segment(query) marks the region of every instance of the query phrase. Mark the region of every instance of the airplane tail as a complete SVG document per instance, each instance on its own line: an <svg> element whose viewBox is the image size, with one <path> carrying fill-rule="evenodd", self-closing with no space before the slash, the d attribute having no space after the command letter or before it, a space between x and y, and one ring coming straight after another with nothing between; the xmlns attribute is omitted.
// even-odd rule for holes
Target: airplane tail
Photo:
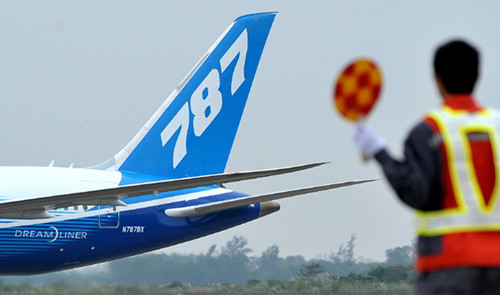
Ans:
<svg viewBox="0 0 500 295"><path fill-rule="evenodd" d="M265 44L276 13L272 12L246 15L238 18L231 24L210 48L139 132L124 148L108 161L93 168L110 169L173 177L195 176L219 173L224 171L259 62Z"/></svg>

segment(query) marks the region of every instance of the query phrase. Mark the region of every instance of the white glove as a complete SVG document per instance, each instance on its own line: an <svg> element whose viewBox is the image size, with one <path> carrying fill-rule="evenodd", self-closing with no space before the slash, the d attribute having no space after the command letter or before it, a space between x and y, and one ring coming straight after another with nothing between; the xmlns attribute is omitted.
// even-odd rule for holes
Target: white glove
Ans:
<svg viewBox="0 0 500 295"><path fill-rule="evenodd" d="M362 123L355 124L355 127L353 137L354 142L357 148L361 151L364 156L372 157L380 151L386 147L386 143L383 137L378 134L372 129Z"/></svg>

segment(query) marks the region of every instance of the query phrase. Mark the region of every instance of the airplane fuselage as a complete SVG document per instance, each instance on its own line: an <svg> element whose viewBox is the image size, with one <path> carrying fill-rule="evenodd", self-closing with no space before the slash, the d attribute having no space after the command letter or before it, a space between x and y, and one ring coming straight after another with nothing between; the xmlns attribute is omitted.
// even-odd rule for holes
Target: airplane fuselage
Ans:
<svg viewBox="0 0 500 295"><path fill-rule="evenodd" d="M105 162L87 169L44 167L0 167L0 275L29 274L42 273L98 263L166 247L227 229L277 211L280 207L273 200L363 183L368 181L352 181L249 196L223 188L220 184L294 172L319 166L326 163L316 163L292 167L232 173L224 172L262 53L276 13L270 12L240 16L228 27L134 137L119 151ZM113 118L126 119L118 114L111 114Z"/></svg>
<svg viewBox="0 0 500 295"><path fill-rule="evenodd" d="M133 255L177 244L229 228L258 218L260 213L260 204L256 204L200 216L182 218L165 215L166 209L241 197L243 194L215 186L209 186L178 191L161 193L123 199L127 206L89 206L85 209L81 206L47 211L56 217L45 219L0 219L0 274L35 274L76 267ZM88 169L35 167L0 167L1 186L0 199L8 200L37 196L60 194L114 187L129 184L161 180L157 177L132 173Z"/></svg>

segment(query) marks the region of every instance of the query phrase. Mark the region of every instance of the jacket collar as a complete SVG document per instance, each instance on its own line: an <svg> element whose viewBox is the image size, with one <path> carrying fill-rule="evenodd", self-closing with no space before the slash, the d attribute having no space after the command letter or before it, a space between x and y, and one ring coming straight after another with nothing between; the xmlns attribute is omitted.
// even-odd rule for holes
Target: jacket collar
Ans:
<svg viewBox="0 0 500 295"><path fill-rule="evenodd" d="M477 103L474 97L470 94L454 94L447 97L443 105L451 108L455 110L478 111L482 110L484 108L477 104Z"/></svg>

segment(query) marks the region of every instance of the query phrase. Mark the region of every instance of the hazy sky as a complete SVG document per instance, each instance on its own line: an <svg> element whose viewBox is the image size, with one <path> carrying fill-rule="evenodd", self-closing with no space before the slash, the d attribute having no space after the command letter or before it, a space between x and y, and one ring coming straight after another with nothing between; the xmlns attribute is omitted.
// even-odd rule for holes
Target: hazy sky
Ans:
<svg viewBox="0 0 500 295"><path fill-rule="evenodd" d="M331 103L332 81L350 60L366 56L375 59L383 70L384 82L381 100L369 120L369 124L384 135L392 152L400 156L404 136L428 109L439 105L437 91L433 84L431 67L432 53L437 44L455 37L464 37L480 47L483 58L482 78L476 93L482 103L500 108L500 38L500 3L496 1L430 0L424 1L350 0L309 1L303 0L255 1L6 1L0 0L0 132L0 165L48 165L53 158L57 166L85 167L101 162L110 157L130 140L226 27L239 15L267 11L279 11L263 54L227 167L228 172L286 166L318 161L329 161L333 164L297 174L228 185L232 189L248 193L259 193L357 179L378 178L382 176L374 163L363 164L351 141L352 126L335 114ZM235 235L245 235L256 256L272 244L280 246L280 255L303 255L308 258L329 254L356 233L356 255L373 260L383 260L386 249L411 243L414 236L412 212L398 202L385 181L279 201L283 207L278 213L233 229L167 249L171 252L203 252L212 244L221 246Z"/></svg>

